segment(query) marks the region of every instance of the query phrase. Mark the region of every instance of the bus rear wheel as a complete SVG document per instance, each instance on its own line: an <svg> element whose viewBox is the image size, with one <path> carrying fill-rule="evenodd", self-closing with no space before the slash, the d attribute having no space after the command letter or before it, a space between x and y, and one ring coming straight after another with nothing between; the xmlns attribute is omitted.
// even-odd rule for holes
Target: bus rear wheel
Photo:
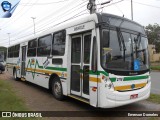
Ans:
<svg viewBox="0 0 160 120"><path fill-rule="evenodd" d="M64 99L63 90L62 92L62 87L59 77L55 77L52 82L52 93L54 97L58 100L63 100Z"/></svg>

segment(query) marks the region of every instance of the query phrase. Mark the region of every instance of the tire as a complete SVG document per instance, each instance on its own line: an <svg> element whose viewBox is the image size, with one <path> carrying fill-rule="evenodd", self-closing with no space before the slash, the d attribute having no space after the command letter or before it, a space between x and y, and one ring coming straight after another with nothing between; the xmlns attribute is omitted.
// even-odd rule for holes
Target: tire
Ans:
<svg viewBox="0 0 160 120"><path fill-rule="evenodd" d="M0 74L2 74L2 70L0 70Z"/></svg>
<svg viewBox="0 0 160 120"><path fill-rule="evenodd" d="M64 99L64 97L61 83L59 77L55 77L52 82L52 87L51 88L53 96L58 100L60 100L60 101Z"/></svg>
<svg viewBox="0 0 160 120"><path fill-rule="evenodd" d="M18 81L16 80L18 80L17 76L16 69L14 69L13 74L14 80Z"/></svg>

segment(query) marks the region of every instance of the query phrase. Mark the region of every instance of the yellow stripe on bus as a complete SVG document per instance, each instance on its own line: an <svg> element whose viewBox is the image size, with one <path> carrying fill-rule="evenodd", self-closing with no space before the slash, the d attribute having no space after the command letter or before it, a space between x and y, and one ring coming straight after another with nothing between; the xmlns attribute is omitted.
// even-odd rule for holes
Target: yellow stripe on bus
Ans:
<svg viewBox="0 0 160 120"><path fill-rule="evenodd" d="M62 76L62 73L60 72L56 72L45 70L40 69L26 68L26 71L35 72L39 72L45 74L50 74L54 73L58 75L58 76ZM89 81L94 82L99 82L100 84L101 80L100 78L93 77L89 77ZM65 72L64 77L67 77L67 73L66 74ZM16 68L21 68L18 66L16 66ZM83 77L82 75L81 77Z"/></svg>
<svg viewBox="0 0 160 120"><path fill-rule="evenodd" d="M90 102L82 99L74 96L72 95L67 95L70 97L80 101L85 103L90 104Z"/></svg>
<svg viewBox="0 0 160 120"><path fill-rule="evenodd" d="M62 74L61 72L56 72L44 70L39 69L27 68L26 69L27 71L36 72L38 72L46 74L50 74L55 73L59 76L63 75ZM89 81L94 82L99 82L100 84L101 80L100 78L93 77L89 77ZM67 74L64 75L67 76ZM81 75L81 77L82 77L82 76Z"/></svg>
<svg viewBox="0 0 160 120"><path fill-rule="evenodd" d="M55 73L59 76L63 75L62 74L61 72L56 72L45 70L38 69L26 68L27 71L36 72L38 72L46 74L50 74Z"/></svg>
<svg viewBox="0 0 160 120"><path fill-rule="evenodd" d="M139 84L135 84L136 89L137 88L141 88L145 86L146 86L147 83L143 83Z"/></svg>
<svg viewBox="0 0 160 120"><path fill-rule="evenodd" d="M101 82L101 79L99 78L93 77L91 77L88 79L92 82Z"/></svg>
<svg viewBox="0 0 160 120"><path fill-rule="evenodd" d="M124 86L117 86L113 88L116 90L124 91L122 90L128 90L132 89L131 86L132 85L126 85ZM138 84L135 84L135 87L136 89L141 88L145 86L146 86L147 83L142 83Z"/></svg>

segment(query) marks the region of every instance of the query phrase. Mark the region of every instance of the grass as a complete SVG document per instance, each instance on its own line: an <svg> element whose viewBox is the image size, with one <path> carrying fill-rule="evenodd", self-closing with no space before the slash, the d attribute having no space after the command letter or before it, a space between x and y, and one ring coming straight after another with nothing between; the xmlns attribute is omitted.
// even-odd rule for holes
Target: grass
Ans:
<svg viewBox="0 0 160 120"><path fill-rule="evenodd" d="M24 102L20 97L16 96L15 92L13 91L11 86L8 81L4 81L0 80L0 100L1 102L0 107L0 111L25 111L30 110L25 106L24 105L25 103Z"/></svg>
<svg viewBox="0 0 160 120"><path fill-rule="evenodd" d="M16 94L13 90L13 89L11 85L8 81L0 80L0 111L32 111L25 105L25 101L23 99L16 95ZM32 120L36 118L0 118L0 120L2 119L5 120L22 120L20 119L25 120ZM35 120L39 120L38 118Z"/></svg>
<svg viewBox="0 0 160 120"><path fill-rule="evenodd" d="M160 104L160 95L156 94L151 94L149 98L147 100L151 102Z"/></svg>
<svg viewBox="0 0 160 120"><path fill-rule="evenodd" d="M149 120L160 120L158 117L150 117Z"/></svg>
<svg viewBox="0 0 160 120"><path fill-rule="evenodd" d="M151 69L154 70L160 70L160 66L151 66Z"/></svg>

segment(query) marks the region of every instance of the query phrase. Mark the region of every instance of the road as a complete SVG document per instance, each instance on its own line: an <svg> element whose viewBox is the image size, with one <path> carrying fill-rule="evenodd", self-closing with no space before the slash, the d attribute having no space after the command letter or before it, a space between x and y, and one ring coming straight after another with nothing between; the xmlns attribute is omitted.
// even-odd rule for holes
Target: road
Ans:
<svg viewBox="0 0 160 120"><path fill-rule="evenodd" d="M63 101L59 101L53 98L52 94L47 90L43 88L36 85L31 84L31 83L20 81L16 81L9 75L5 73L4 74L0 74L0 80L5 80L9 82L10 82L13 87L13 89L16 93L19 96L24 99L25 102L27 107L34 111L75 111L73 114L76 114L76 110L77 111L84 111L92 115L89 117L88 115L86 119L89 120L127 120L128 118L129 117L111 118L101 117L100 118L98 113L94 113L94 114L95 117L91 117L93 115L91 112L92 111L97 109L89 105L78 101L71 98L67 98ZM157 104L149 102L145 100L144 101L140 101L132 104L110 109L99 109L106 112L106 114L109 112L113 111L114 115L117 116L117 113L114 113L114 111L145 111L160 111L160 104ZM72 117L74 118L68 117L57 117L53 120L71 120L69 119L78 120L82 120L82 118L82 117ZM134 119L139 120L146 120L149 118L135 118L135 116L132 120ZM54 119L52 118L44 118L47 120L52 120ZM85 117L83 117L83 119L85 119Z"/></svg>
<svg viewBox="0 0 160 120"><path fill-rule="evenodd" d="M151 93L158 94L160 94L160 72L151 72Z"/></svg>

